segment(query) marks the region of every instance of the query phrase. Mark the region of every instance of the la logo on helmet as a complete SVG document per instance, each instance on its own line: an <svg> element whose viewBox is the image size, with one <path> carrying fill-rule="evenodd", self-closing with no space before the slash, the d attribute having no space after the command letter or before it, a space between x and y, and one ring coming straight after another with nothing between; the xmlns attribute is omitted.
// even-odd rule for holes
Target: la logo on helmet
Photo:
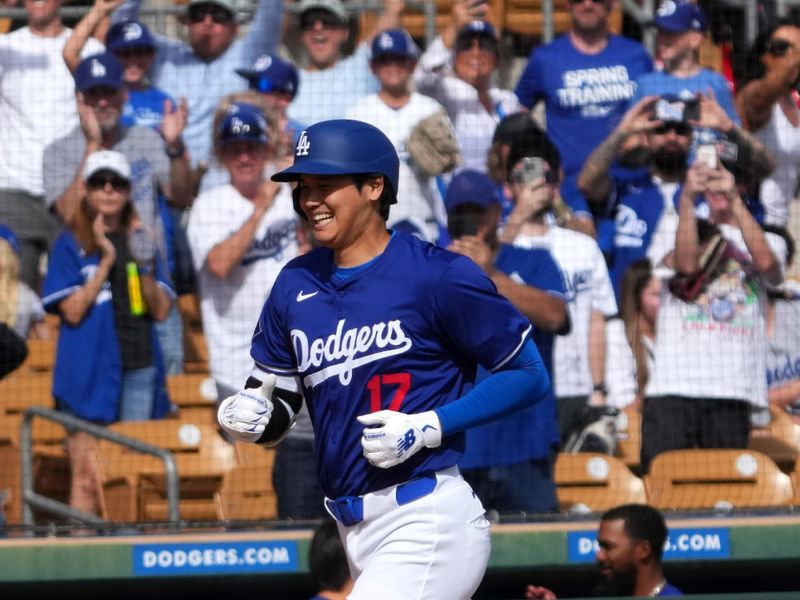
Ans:
<svg viewBox="0 0 800 600"><path fill-rule="evenodd" d="M307 156L311 145L308 139L306 131L302 131L296 147L296 156Z"/></svg>

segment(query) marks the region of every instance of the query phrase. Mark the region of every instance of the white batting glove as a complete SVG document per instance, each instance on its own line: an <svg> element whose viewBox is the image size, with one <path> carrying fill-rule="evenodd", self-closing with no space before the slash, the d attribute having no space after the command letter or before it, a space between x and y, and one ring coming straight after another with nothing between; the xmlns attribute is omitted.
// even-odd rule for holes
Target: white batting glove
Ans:
<svg viewBox="0 0 800 600"><path fill-rule="evenodd" d="M218 409L218 420L221 427L234 438L248 442L256 442L263 433L270 420L274 405L270 399L276 383L276 375L270 374L265 377L262 385L258 388L245 389L223 400Z"/></svg>
<svg viewBox="0 0 800 600"><path fill-rule="evenodd" d="M368 427L364 429L361 442L364 456L374 466L386 469L402 463L424 447L433 448L441 446L442 431L439 419L434 411L414 414L406 414L389 410L383 410L373 413L357 417L358 421Z"/></svg>

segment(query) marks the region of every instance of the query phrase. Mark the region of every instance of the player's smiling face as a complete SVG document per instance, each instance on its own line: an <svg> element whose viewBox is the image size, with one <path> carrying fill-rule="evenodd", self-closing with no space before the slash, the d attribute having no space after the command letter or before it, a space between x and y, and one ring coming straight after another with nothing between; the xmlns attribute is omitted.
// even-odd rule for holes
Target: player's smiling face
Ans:
<svg viewBox="0 0 800 600"><path fill-rule="evenodd" d="M381 225L380 230L385 232L385 226L375 207L375 203L378 199L383 188L381 178L367 181L359 191L350 175L302 175L300 182L300 205L312 228L317 242L321 245L340 251L355 246L373 231L377 221Z"/></svg>

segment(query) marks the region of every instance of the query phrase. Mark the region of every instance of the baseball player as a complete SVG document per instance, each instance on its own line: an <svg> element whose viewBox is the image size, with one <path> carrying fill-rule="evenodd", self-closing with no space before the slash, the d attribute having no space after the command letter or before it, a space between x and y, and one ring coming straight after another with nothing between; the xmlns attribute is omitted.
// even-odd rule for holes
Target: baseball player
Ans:
<svg viewBox="0 0 800 600"><path fill-rule="evenodd" d="M217 416L222 427L235 438L262 444L275 444L290 428L304 398L315 429L319 475L328 511L337 521L355 583L351 600L469 598L481 581L489 556L489 525L482 505L455 467L464 449L464 430L532 405L546 395L549 379L530 335L530 323L502 296L474 262L409 235L385 228L389 210L396 201L399 161L393 143L374 126L357 121L333 120L314 124L300 135L292 166L272 176L274 180L299 182L294 194L296 211L310 222L320 247L289 262L280 273L255 328L251 351L256 366L243 391L222 401ZM473 386L478 364L493 374Z"/></svg>

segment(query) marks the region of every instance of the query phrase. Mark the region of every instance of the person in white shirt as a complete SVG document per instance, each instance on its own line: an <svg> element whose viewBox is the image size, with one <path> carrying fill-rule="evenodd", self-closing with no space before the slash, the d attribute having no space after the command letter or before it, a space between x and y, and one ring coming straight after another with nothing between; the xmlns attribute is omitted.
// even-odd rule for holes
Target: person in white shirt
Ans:
<svg viewBox="0 0 800 600"><path fill-rule="evenodd" d="M434 178L428 176L415 165L406 147L409 135L417 123L443 109L441 105L430 97L411 91L410 82L417 63L418 49L408 33L400 28L381 31L373 40L370 67L380 82L381 90L363 99L348 112L347 118L363 121L380 128L394 144L400 158L400 195L387 224L392 228L400 228L433 243L438 239L441 227L446 224L446 214Z"/></svg>
<svg viewBox="0 0 800 600"><path fill-rule="evenodd" d="M495 29L491 23L483 19L487 13L486 3L476 5L470 0L457 0L453 6L451 22L429 46L421 57L415 76L418 91L434 98L445 107L454 125L461 148L464 168L471 168L487 172L486 158L495 128L502 118L522 109L514 92L498 88L493 81L498 61L499 43Z"/></svg>
<svg viewBox="0 0 800 600"><path fill-rule="evenodd" d="M546 134L523 138L512 145L507 161L508 173L524 171L524 162L534 166L536 160L544 160L544 174L539 182L518 199L501 235L501 240L523 248L548 248L562 271L571 322L570 334L556 337L554 352L554 386L558 408L559 425L562 442L567 440L588 405L606 405L605 371L606 361L605 320L617 314L617 304L603 255L594 239L586 234L556 226L551 215L557 192L560 163L558 152Z"/></svg>
<svg viewBox="0 0 800 600"><path fill-rule="evenodd" d="M674 255L675 277L663 288L656 330L655 360L645 393L642 418L641 465L646 470L654 457L667 450L687 448L746 448L749 440L751 407L767 407L765 310L767 289L781 284L786 246L782 238L774 234L765 234L748 210L738 191L733 175L720 164L714 169L697 160L688 171L679 200L679 216ZM715 266L704 267L700 259L710 245L719 243L720 254ZM702 194L705 198L710 219L704 222L696 218L695 203Z"/></svg>
<svg viewBox="0 0 800 600"><path fill-rule="evenodd" d="M401 13L404 7L404 0L384 0L382 12L352 55L344 57L342 48L349 36L347 11L341 0L302 0L298 7L301 41L305 51L306 64L300 71L299 91L288 109L288 116L308 126L324 120L343 118L349 109L366 96L378 90L379 85L369 68L370 43L376 32L399 26Z"/></svg>
<svg viewBox="0 0 800 600"><path fill-rule="evenodd" d="M79 124L74 95L74 81L61 56L63 47L72 31L63 25L59 11L63 0L25 0L24 5L28 13L27 26L0 37L0 121L2 128L0 139L0 221L10 226L17 234L20 244L21 279L34 290L38 290L40 283L39 265L41 256L48 248L61 226L45 206L42 170L43 149L53 141L64 136ZM93 39L84 49L84 57L102 51L103 46Z"/></svg>
<svg viewBox="0 0 800 600"><path fill-rule="evenodd" d="M233 395L247 379L253 366L250 350L251 337L262 306L280 269L297 254L296 219L289 188L263 177L269 150L267 123L257 106L235 102L228 109L219 126L219 158L230 174L230 182L201 194L195 201L190 213L188 235L199 284L200 306L209 353L209 365L220 399Z"/></svg>

